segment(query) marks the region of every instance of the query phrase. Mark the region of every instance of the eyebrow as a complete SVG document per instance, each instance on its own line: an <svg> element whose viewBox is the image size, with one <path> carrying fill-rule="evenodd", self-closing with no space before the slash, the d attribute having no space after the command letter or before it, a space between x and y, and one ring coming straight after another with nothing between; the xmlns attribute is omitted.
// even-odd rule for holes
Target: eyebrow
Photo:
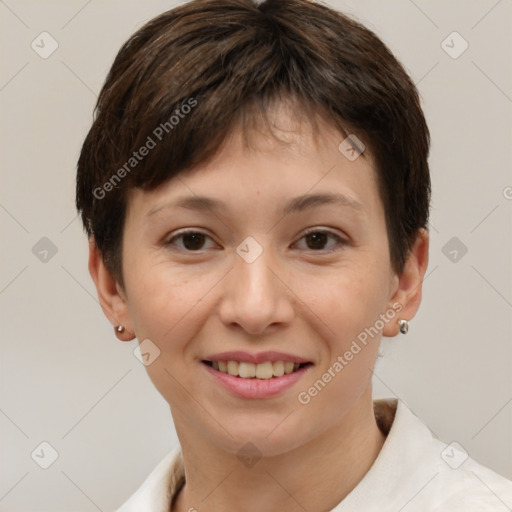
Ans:
<svg viewBox="0 0 512 512"><path fill-rule="evenodd" d="M350 208L359 213L364 213L365 209L362 204L349 196L341 193L318 193L316 194L308 194L294 198L288 201L283 209L283 214L286 215L293 213L301 212L308 209L329 204L335 204ZM196 195L180 197L170 202L155 206L147 214L148 217L154 214L164 208L173 207L177 207L201 211L207 210L212 212L221 211L226 212L227 206L225 203L217 199L209 197Z"/></svg>

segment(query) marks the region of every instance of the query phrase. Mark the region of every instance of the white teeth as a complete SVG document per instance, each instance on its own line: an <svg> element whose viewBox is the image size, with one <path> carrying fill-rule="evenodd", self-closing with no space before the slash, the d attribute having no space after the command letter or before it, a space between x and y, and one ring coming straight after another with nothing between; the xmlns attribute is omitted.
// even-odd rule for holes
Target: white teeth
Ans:
<svg viewBox="0 0 512 512"><path fill-rule="evenodd" d="M282 361L278 361L273 364L273 374L275 377L279 377L283 375L284 375L284 362Z"/></svg>
<svg viewBox="0 0 512 512"><path fill-rule="evenodd" d="M245 362L229 361L212 361L212 367L218 371L243 378L256 378L266 380L268 380L274 377L280 377L286 374L291 374L299 368L300 364L288 361L265 362L257 364Z"/></svg>
<svg viewBox="0 0 512 512"><path fill-rule="evenodd" d="M252 378L256 376L256 365L252 363L242 362L240 362L238 368L238 376L242 377L243 378Z"/></svg>
<svg viewBox="0 0 512 512"><path fill-rule="evenodd" d="M270 362L267 362L256 365L255 370L255 376L259 379L271 379L273 376L273 364Z"/></svg>
<svg viewBox="0 0 512 512"><path fill-rule="evenodd" d="M292 362L285 362L284 365L284 370L285 374L289 374L293 372L294 368L294 363Z"/></svg>
<svg viewBox="0 0 512 512"><path fill-rule="evenodd" d="M238 362L234 361L228 361L227 364L227 373L233 376L238 376L238 370L239 366Z"/></svg>

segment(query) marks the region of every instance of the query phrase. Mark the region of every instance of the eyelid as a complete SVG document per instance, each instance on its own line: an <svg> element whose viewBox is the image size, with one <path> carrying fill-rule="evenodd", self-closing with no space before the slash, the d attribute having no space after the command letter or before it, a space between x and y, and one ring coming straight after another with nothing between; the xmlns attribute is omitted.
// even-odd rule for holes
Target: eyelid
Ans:
<svg viewBox="0 0 512 512"><path fill-rule="evenodd" d="M329 228L316 227L312 227L303 232L297 241L299 241L306 236L313 233L321 233L329 235L337 239L337 244L332 248L319 250L305 249L312 253L324 254L338 250L340 245L344 246L349 244L348 240L336 232Z"/></svg>
<svg viewBox="0 0 512 512"><path fill-rule="evenodd" d="M173 241L184 235L191 234L191 233L196 234L201 234L213 241L215 243L216 243L211 235L204 231L198 228L184 228L183 230L179 230L170 234L173 236L166 236L163 241L164 245L168 246L172 246L184 252L191 253L200 253L206 249L202 249L195 251L190 251L176 247L173 243Z"/></svg>
<svg viewBox="0 0 512 512"><path fill-rule="evenodd" d="M309 251L313 253L323 254L335 251L339 245L346 245L350 242L329 228L311 227L304 231L294 244L295 244L301 240L306 236L313 233L321 233L329 235L337 239L337 243L334 248L317 250L308 249L304 249L305 251ZM182 236L191 233L203 235L216 243L210 235L204 231L198 228L184 228L183 230L179 230L170 237L167 237L163 240L165 245L173 246L173 241ZM190 251L182 249L178 247L178 249L188 253L200 253L207 249L202 249L195 251Z"/></svg>
<svg viewBox="0 0 512 512"><path fill-rule="evenodd" d="M339 238L342 239L341 235L329 228L317 227L313 227L305 230L302 234L301 238L309 234L314 233L323 233L330 234Z"/></svg>

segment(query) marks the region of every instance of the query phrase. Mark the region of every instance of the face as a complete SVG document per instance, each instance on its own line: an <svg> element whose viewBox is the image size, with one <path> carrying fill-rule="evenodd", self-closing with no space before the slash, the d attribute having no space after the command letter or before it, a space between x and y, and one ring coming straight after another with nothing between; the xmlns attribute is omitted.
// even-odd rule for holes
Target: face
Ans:
<svg viewBox="0 0 512 512"><path fill-rule="evenodd" d="M275 112L276 134L288 143L282 145L271 138L253 134L251 148L244 147L240 134L232 136L210 162L171 180L152 192L135 190L130 194L123 243L124 298L129 327L147 347L157 346L161 354L146 367L152 381L170 405L178 432L188 430L233 453L250 439L267 454L279 454L305 444L340 424L371 385L371 375L382 330L397 320L393 306L398 280L391 267L383 206L378 193L375 170L369 152L351 161L338 148L344 137L324 122L316 140L307 126L297 124L284 109ZM255 372L263 378L242 378Z"/></svg>

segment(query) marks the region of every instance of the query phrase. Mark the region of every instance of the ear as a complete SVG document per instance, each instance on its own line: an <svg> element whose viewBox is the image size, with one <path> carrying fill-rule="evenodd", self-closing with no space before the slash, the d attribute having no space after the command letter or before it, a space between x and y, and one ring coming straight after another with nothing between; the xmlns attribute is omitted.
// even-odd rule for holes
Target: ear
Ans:
<svg viewBox="0 0 512 512"><path fill-rule="evenodd" d="M125 294L121 286L115 279L106 267L101 253L92 237L89 240L89 261L88 268L96 287L100 304L105 315L113 325L116 336L122 341L129 341L135 338L132 324L128 310ZM120 325L124 327L123 332L117 332L116 327Z"/></svg>
<svg viewBox="0 0 512 512"><path fill-rule="evenodd" d="M414 317L421 303L423 281L428 264L429 240L429 233L424 229L420 229L414 244L408 256L403 270L400 276L395 275L396 287L392 294L389 304L399 303L403 308L397 314L394 321L387 323L383 330L383 335L389 337L396 336L399 332L398 321L402 319L409 321Z"/></svg>

